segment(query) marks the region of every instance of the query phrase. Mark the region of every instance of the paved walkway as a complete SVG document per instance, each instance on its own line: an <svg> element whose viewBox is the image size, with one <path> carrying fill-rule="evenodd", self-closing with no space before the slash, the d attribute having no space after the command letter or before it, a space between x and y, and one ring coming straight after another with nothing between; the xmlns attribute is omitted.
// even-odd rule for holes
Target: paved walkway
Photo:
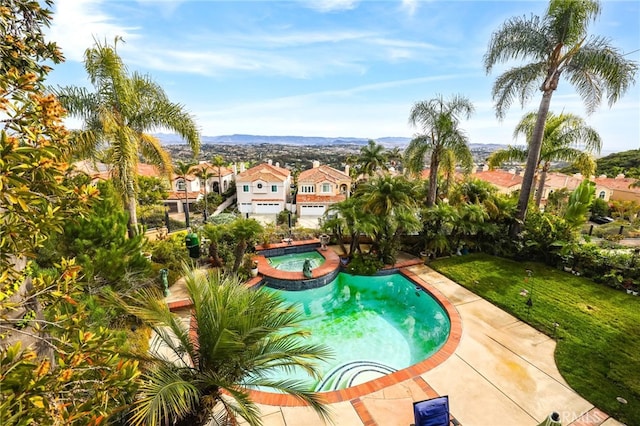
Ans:
<svg viewBox="0 0 640 426"><path fill-rule="evenodd" d="M424 265L417 265L407 269L434 287L452 303L462 319L462 337L454 354L432 369L423 373L369 394L329 405L334 425L342 426L407 426L413 422L412 402L440 395L449 395L452 414L465 426L536 426L555 410L560 414L563 425L582 426L595 425L612 426L621 425L575 393L560 376L554 361L555 341L534 329ZM259 405L264 426L298 426L323 425L322 420L308 407ZM184 295L174 284L169 301L175 306Z"/></svg>

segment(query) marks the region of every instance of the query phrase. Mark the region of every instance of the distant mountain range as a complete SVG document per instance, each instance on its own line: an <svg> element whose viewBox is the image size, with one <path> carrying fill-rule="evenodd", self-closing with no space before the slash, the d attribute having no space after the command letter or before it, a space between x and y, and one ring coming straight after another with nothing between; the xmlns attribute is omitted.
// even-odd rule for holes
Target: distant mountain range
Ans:
<svg viewBox="0 0 640 426"><path fill-rule="evenodd" d="M313 146L332 145L366 145L369 139L365 138L341 137L332 138L328 137L286 136L272 136L256 135L235 134L231 135L211 136L201 136L202 144L225 144L236 145L240 144L247 145L270 144L293 145ZM411 139L404 137L382 137L373 140L386 147L397 147L402 148L407 146ZM173 145L185 143L177 134L154 134L164 145ZM470 149L484 149L492 151L504 147L504 145L494 144L470 144Z"/></svg>

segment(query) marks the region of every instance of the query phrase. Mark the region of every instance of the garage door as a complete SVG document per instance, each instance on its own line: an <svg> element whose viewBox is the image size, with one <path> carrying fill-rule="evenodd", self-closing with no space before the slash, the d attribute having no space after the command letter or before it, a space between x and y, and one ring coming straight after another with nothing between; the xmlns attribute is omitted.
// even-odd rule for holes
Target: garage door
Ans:
<svg viewBox="0 0 640 426"><path fill-rule="evenodd" d="M301 205L300 208L300 216L321 216L324 214L325 210L325 206L319 205Z"/></svg>
<svg viewBox="0 0 640 426"><path fill-rule="evenodd" d="M279 213L282 209L279 203L256 203L255 208L255 214L275 214Z"/></svg>

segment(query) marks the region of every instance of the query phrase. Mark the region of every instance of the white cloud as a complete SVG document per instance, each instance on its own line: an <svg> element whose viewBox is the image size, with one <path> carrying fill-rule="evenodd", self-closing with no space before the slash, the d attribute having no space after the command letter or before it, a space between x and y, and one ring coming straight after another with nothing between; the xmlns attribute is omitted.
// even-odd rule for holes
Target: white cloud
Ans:
<svg viewBox="0 0 640 426"><path fill-rule="evenodd" d="M337 11L354 9L359 1L357 0L303 0L302 4L312 9L323 13Z"/></svg>
<svg viewBox="0 0 640 426"><path fill-rule="evenodd" d="M67 59L73 61L82 61L85 50L94 45L94 40L112 42L116 36L122 36L125 41L134 40L136 36L135 32L138 28L132 27L125 27L117 24L114 19L101 11L102 0L58 0L55 4L55 9L52 24L48 32L48 38L58 44Z"/></svg>
<svg viewBox="0 0 640 426"><path fill-rule="evenodd" d="M409 16L413 16L415 13L417 9L418 5L418 0L402 0L402 9L406 11Z"/></svg>

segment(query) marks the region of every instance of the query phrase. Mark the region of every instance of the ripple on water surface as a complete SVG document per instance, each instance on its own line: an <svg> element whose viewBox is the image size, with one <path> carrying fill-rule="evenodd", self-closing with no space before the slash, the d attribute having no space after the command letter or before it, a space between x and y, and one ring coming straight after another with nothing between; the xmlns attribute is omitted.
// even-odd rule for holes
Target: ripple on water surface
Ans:
<svg viewBox="0 0 640 426"><path fill-rule="evenodd" d="M427 358L437 351L446 341L450 330L449 319L442 307L427 293L400 274L385 276L356 276L340 273L333 282L323 287L302 291L267 290L277 292L288 302L297 304L305 316L300 328L311 331L310 337L305 340L304 344L323 344L329 346L334 353L334 358L320 364L321 379L309 386L318 391L328 391L353 386L410 366ZM309 383L311 379L303 371L292 373L282 372L280 377L295 378Z"/></svg>

